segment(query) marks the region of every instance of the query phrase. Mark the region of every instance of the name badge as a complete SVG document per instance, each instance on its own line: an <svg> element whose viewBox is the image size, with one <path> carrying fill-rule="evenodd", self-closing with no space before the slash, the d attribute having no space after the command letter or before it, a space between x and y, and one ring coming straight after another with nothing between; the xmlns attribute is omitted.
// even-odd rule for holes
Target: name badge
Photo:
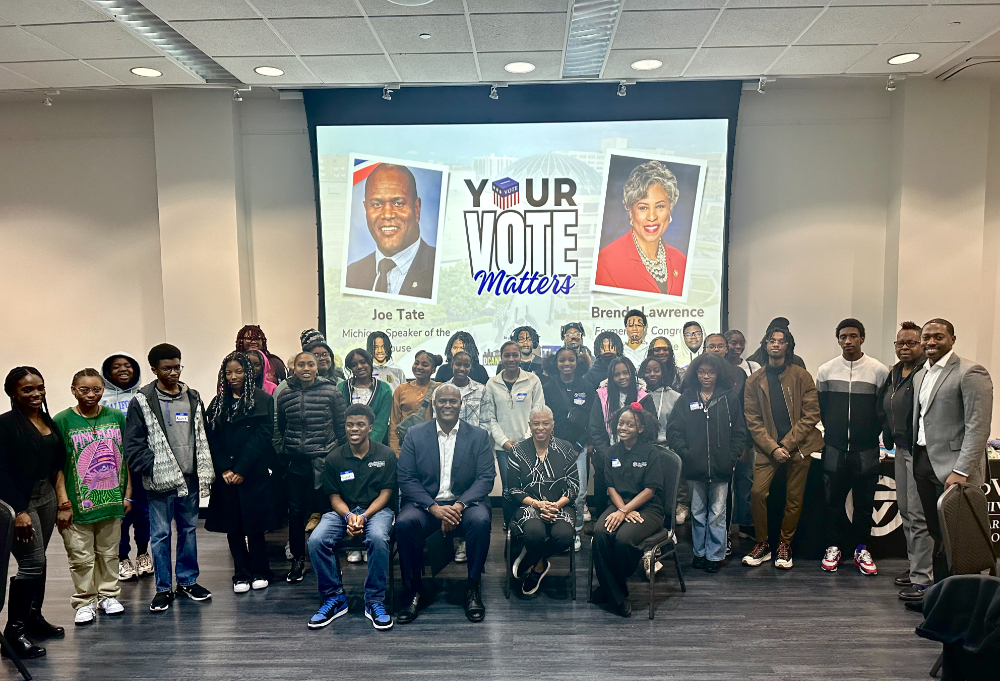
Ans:
<svg viewBox="0 0 1000 681"><path fill-rule="evenodd" d="M689 403L689 410L694 411L702 409L702 404L699 402L693 402Z"/></svg>
<svg viewBox="0 0 1000 681"><path fill-rule="evenodd" d="M362 400L360 396L355 395L353 396L352 397L352 404L356 404L361 403Z"/></svg>
<svg viewBox="0 0 1000 681"><path fill-rule="evenodd" d="M528 393L524 392L518 392L516 396L516 401L519 402L523 402L526 398Z"/></svg>
<svg viewBox="0 0 1000 681"><path fill-rule="evenodd" d="M176 423L189 423L189 413L185 412L178 412L174 414L174 419Z"/></svg>
<svg viewBox="0 0 1000 681"><path fill-rule="evenodd" d="M621 463L619 459L616 458L611 460L611 464L613 468L616 468L621 467Z"/></svg>
<svg viewBox="0 0 1000 681"><path fill-rule="evenodd" d="M581 405L585 404L586 400L586 393L575 393L574 398L574 404Z"/></svg>
<svg viewBox="0 0 1000 681"><path fill-rule="evenodd" d="M340 480L343 482L354 480L355 476L353 470L347 470L349 471L344 471L340 473Z"/></svg>

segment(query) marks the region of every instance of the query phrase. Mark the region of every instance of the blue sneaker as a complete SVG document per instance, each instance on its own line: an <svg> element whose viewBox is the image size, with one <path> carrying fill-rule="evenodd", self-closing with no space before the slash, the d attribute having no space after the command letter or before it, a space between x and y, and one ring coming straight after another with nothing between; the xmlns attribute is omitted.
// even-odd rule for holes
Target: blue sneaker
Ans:
<svg viewBox="0 0 1000 681"><path fill-rule="evenodd" d="M393 627L393 621L386 608L383 602L378 601L366 605L365 610L365 615L372 623L374 628L378 630L387 630Z"/></svg>
<svg viewBox="0 0 1000 681"><path fill-rule="evenodd" d="M308 629L318 629L326 626L339 617L348 613L348 608L347 599L345 594L338 595L326 598L316 614L312 616L308 623Z"/></svg>

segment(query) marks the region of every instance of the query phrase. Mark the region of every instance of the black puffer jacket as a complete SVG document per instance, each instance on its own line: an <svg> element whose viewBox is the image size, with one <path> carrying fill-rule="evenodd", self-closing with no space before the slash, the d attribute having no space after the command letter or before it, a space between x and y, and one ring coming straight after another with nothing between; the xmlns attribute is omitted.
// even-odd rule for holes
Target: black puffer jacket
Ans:
<svg viewBox="0 0 1000 681"><path fill-rule="evenodd" d="M333 382L318 377L310 387L303 387L295 376L287 380L287 388L277 398L277 414L278 428L283 438L283 452L290 459L313 459L324 457L340 444L346 443L345 416L346 402L341 392Z"/></svg>
<svg viewBox="0 0 1000 681"><path fill-rule="evenodd" d="M688 390L676 401L667 425L667 442L669 447L680 456L683 462L683 474L686 479L704 482L728 481L731 477L737 460L747 443L747 433L743 410L738 394L732 390L717 391L709 401L707 411L700 406L701 400L697 392Z"/></svg>

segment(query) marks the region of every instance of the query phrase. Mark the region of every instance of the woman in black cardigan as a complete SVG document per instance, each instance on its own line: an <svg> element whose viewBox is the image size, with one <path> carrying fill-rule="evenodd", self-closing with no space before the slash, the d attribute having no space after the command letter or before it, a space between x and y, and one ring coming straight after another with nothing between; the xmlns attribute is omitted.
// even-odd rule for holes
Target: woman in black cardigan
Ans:
<svg viewBox="0 0 1000 681"><path fill-rule="evenodd" d="M266 588L274 577L269 567L264 534L278 526L271 495L269 465L274 459L272 444L274 402L266 392L256 386L253 368L245 354L234 352L225 358L219 373L217 394L207 410L207 434L217 477L213 484L206 523L206 530L226 533L234 563L234 592L239 593Z"/></svg>
<svg viewBox="0 0 1000 681"><path fill-rule="evenodd" d="M20 658L33 658L45 655L45 649L28 639L27 635L37 638L62 636L65 629L49 624L41 615L46 573L45 552L54 527L57 513L57 499L51 482L64 465L65 450L61 435L48 413L44 381L39 371L33 367L21 366L11 370L5 379L4 390L11 400L12 410L0 416L0 498L12 507L16 515L12 553L18 564L18 574L11 580L8 600L8 621L3 634Z"/></svg>

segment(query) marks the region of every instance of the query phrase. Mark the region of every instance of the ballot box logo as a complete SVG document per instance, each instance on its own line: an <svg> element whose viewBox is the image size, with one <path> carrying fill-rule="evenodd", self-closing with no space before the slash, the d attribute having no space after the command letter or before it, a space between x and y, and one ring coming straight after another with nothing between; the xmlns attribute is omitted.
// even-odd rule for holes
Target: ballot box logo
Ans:
<svg viewBox="0 0 1000 681"><path fill-rule="evenodd" d="M902 518L897 505L896 482L891 476L880 476L876 488L872 513L872 536L878 537L887 536L902 525ZM845 508L848 519L853 521L853 492L848 492Z"/></svg>
<svg viewBox="0 0 1000 681"><path fill-rule="evenodd" d="M508 177L492 182L494 205L502 210L510 208L519 203L519 183L510 177Z"/></svg>

